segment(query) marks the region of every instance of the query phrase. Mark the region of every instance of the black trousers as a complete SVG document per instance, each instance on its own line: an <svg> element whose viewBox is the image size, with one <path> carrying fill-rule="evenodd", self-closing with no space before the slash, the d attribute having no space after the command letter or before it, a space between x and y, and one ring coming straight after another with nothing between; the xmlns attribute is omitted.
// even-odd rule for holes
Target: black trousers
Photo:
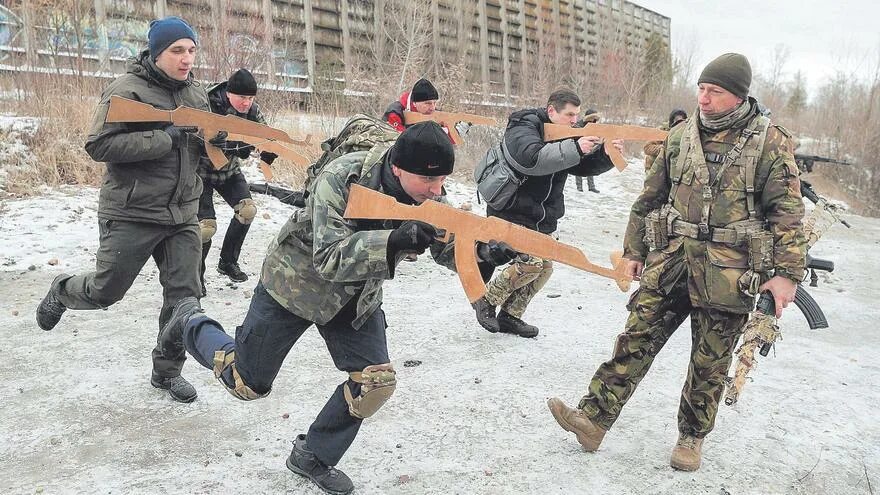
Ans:
<svg viewBox="0 0 880 495"><path fill-rule="evenodd" d="M244 199L250 199L251 195L248 184L241 172L234 174L224 181L215 183L208 180L203 182L204 188L200 198L198 216L198 220L211 219L216 219L216 215L213 202L213 194L215 189L230 207L233 207ZM250 225L242 223L233 215L225 235L220 254L220 261L230 263L237 263L240 256L241 250ZM202 261L200 267L200 273L202 280L204 276L206 258L212 244L209 238L202 246Z"/></svg>
<svg viewBox="0 0 880 495"><path fill-rule="evenodd" d="M166 225L115 220L99 219L99 243L95 271L70 277L61 282L58 298L67 308L78 310L106 308L122 299L149 258L153 258L159 270L159 280L163 290L163 304L159 316L158 326L160 330L170 316L174 306L180 299L190 296L199 297L198 270L197 259L200 247L198 224ZM179 376L186 356L174 356L166 357L158 344L152 352L153 368L157 375L164 377Z"/></svg>
<svg viewBox="0 0 880 495"><path fill-rule="evenodd" d="M219 323L205 316L192 319L186 326L183 339L188 352L204 367L212 369L215 351L235 352L235 365L244 383L257 393L268 393L284 361L293 346L313 323L292 313L278 303L259 282L255 289L248 312L234 339L225 333ZM346 372L362 371L366 366L389 363L386 339L386 320L381 308L376 310L359 329L350 326L354 316L354 303L347 306L326 325L316 325L338 370ZM342 389L347 385L357 397L361 385L348 379L338 385L308 430L306 443L321 461L330 466L336 465L353 442L363 420L351 416ZM226 373L222 378L227 385L232 385L231 372L228 368Z"/></svg>

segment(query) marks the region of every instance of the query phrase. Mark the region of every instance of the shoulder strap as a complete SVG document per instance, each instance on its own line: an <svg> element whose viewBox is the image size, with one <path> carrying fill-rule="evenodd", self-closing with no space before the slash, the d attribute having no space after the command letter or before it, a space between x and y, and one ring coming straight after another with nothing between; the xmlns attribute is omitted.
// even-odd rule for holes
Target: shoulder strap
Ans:
<svg viewBox="0 0 880 495"><path fill-rule="evenodd" d="M501 148L504 155L505 161L515 170L520 173L528 175L528 169L520 164L512 155L509 151L506 142L504 135L501 140Z"/></svg>

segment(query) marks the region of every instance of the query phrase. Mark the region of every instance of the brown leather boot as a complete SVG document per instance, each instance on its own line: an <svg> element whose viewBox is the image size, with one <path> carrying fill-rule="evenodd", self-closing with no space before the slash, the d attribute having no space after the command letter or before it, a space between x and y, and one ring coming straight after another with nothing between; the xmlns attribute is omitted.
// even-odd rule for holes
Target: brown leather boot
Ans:
<svg viewBox="0 0 880 495"><path fill-rule="evenodd" d="M703 438L698 438L691 435L680 434L678 441L672 452L670 464L673 468L684 471L694 471L698 470L701 464L701 447L703 442Z"/></svg>
<svg viewBox="0 0 880 495"><path fill-rule="evenodd" d="M581 410L568 407L560 398L550 398L547 403L550 410L557 422L564 430L575 433L578 441L586 452L593 452L598 449L604 437L606 431L591 421Z"/></svg>

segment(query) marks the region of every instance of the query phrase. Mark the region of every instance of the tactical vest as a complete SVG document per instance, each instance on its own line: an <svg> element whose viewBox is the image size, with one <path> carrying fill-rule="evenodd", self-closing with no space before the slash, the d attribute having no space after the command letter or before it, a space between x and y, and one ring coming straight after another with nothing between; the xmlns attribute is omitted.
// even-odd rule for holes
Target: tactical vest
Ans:
<svg viewBox="0 0 880 495"><path fill-rule="evenodd" d="M755 196L756 190L755 176L770 124L769 119L759 115L752 119L749 125L740 132L732 148L722 154L730 142L706 140L705 147L701 139L696 116L688 120L682 135L678 157L668 166L671 186L666 205L649 213L645 220L646 243L652 250L666 248L669 238L681 236L707 242L721 243L748 250L749 266L754 273L762 273L772 268L773 236L765 226L764 212L757 209Z"/></svg>

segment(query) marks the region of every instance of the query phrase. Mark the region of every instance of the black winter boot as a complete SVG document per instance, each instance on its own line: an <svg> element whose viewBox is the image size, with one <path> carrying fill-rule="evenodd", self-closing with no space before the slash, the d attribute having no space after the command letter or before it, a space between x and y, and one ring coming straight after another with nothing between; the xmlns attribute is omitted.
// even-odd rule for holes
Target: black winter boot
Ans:
<svg viewBox="0 0 880 495"><path fill-rule="evenodd" d="M308 448L305 435L300 433L297 437L290 455L286 462L287 467L293 472L310 479L324 492L335 495L346 495L352 492L354 488L353 484L349 477L341 471L326 465L318 459Z"/></svg>
<svg viewBox="0 0 880 495"><path fill-rule="evenodd" d="M240 268L237 262L228 262L220 259L217 270L220 273L229 277L234 282L243 282L248 280L248 276Z"/></svg>
<svg viewBox="0 0 880 495"><path fill-rule="evenodd" d="M167 390L173 400L184 403L189 403L193 401L197 398L197 393L194 387L185 379L181 376L171 377L162 377L153 372L151 373L151 385L157 388Z"/></svg>
<svg viewBox="0 0 880 495"><path fill-rule="evenodd" d="M526 323L520 319L511 315L502 309L498 315L497 319L502 333L509 333L528 338L536 337L540 330L535 326Z"/></svg>
<svg viewBox="0 0 880 495"><path fill-rule="evenodd" d="M47 294L38 306L36 313L36 319L40 328L47 331L53 329L60 320L67 308L57 298L60 281L70 277L68 274L59 274L53 281Z"/></svg>
<svg viewBox="0 0 880 495"><path fill-rule="evenodd" d="M163 326L159 334L158 339L163 355L167 358L171 358L182 356L185 352L183 341L183 333L186 323L193 315L203 312L198 299L194 297L186 297L177 302L169 318Z"/></svg>
<svg viewBox="0 0 880 495"><path fill-rule="evenodd" d="M496 317L495 305L494 307L487 301L485 297L482 297L472 304L472 306L476 313L477 321L483 328L492 333L497 333L500 329L499 323Z"/></svg>

